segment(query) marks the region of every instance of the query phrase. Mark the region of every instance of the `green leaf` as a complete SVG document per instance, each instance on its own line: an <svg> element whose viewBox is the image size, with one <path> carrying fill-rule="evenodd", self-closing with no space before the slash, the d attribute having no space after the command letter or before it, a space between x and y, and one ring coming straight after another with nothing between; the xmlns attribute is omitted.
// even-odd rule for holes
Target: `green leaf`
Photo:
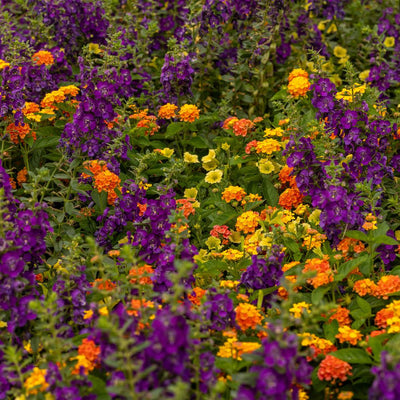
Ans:
<svg viewBox="0 0 400 400"><path fill-rule="evenodd" d="M172 122L172 123L168 125L165 135L165 138L170 138L175 137L178 132L182 131L183 127L183 123L177 122Z"/></svg>
<svg viewBox="0 0 400 400"><path fill-rule="evenodd" d="M278 192L271 181L267 178L263 177L263 186L262 188L263 194L266 200L268 205L275 207L278 205L279 196Z"/></svg>
<svg viewBox="0 0 400 400"><path fill-rule="evenodd" d="M360 349L352 348L348 348L350 349L341 349L331 353L330 354L338 358L343 361L345 361L351 364L372 364L372 360L370 356L364 350Z"/></svg>
<svg viewBox="0 0 400 400"><path fill-rule="evenodd" d="M370 241L369 240L369 237L364 233L360 231L352 230L351 230L346 233L346 237L347 237L359 240L366 242Z"/></svg>
<svg viewBox="0 0 400 400"><path fill-rule="evenodd" d="M379 235L381 236L378 236L373 239L373 243L377 245L383 244L388 245L398 245L399 243L398 241L389 236L383 235Z"/></svg>
<svg viewBox="0 0 400 400"><path fill-rule="evenodd" d="M356 300L358 305L365 315L367 317L371 316L371 306L367 301L362 298L358 296L357 296Z"/></svg>
<svg viewBox="0 0 400 400"><path fill-rule="evenodd" d="M91 383L92 381L92 386L91 391L95 394L97 395L97 399L101 398L102 399L106 400L111 398L107 393L106 383L103 380L96 376L92 375L88 375L88 378Z"/></svg>
<svg viewBox="0 0 400 400"><path fill-rule="evenodd" d="M362 256L357 258L346 262L344 264L340 265L338 269L338 273L335 276L335 281L340 281L344 279L349 273L361 264L368 259L368 255L364 255Z"/></svg>
<svg viewBox="0 0 400 400"><path fill-rule="evenodd" d="M312 304L317 305L320 303L326 293L330 290L330 286L321 286L313 290L311 296Z"/></svg>
<svg viewBox="0 0 400 400"><path fill-rule="evenodd" d="M209 144L207 143L205 139L199 136L196 136L192 138L184 141L183 142L184 144L188 144L194 147L195 148L209 148Z"/></svg>
<svg viewBox="0 0 400 400"><path fill-rule="evenodd" d="M324 390L328 384L328 382L326 381L321 381L318 377L318 368L320 367L316 367L313 371L311 376L312 380L312 387L316 392L320 392L324 391Z"/></svg>
<svg viewBox="0 0 400 400"><path fill-rule="evenodd" d="M334 343L336 339L335 337L338 333L338 331L339 325L337 320L335 319L330 322L331 323L326 323L323 325L324 333L325 338Z"/></svg>
<svg viewBox="0 0 400 400"><path fill-rule="evenodd" d="M33 148L35 150L48 147L53 147L57 145L58 145L60 139L59 137L49 136L48 137L38 138L38 140L34 143Z"/></svg>

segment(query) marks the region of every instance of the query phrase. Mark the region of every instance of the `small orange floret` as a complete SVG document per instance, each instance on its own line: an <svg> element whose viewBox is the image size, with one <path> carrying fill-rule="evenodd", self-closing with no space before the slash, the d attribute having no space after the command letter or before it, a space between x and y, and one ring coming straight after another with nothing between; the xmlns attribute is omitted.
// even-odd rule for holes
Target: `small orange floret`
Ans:
<svg viewBox="0 0 400 400"><path fill-rule="evenodd" d="M32 60L38 65L52 65L54 62L54 58L51 52L42 50L37 52L32 56Z"/></svg>

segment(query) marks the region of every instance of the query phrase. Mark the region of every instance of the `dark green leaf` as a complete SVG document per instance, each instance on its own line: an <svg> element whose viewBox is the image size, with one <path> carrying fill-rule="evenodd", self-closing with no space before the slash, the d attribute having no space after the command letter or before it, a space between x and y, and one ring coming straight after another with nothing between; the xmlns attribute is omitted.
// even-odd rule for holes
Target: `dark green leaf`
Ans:
<svg viewBox="0 0 400 400"><path fill-rule="evenodd" d="M335 352L331 353L330 354L338 358L343 361L345 361L351 364L372 364L372 360L365 350L353 348L348 348L350 349L341 349Z"/></svg>

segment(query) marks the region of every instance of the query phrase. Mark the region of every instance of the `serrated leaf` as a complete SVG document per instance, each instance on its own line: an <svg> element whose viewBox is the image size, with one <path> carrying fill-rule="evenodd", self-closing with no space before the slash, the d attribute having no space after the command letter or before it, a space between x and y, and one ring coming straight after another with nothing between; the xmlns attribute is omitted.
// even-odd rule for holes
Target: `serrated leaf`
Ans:
<svg viewBox="0 0 400 400"><path fill-rule="evenodd" d="M366 317L367 317L371 315L371 307L369 303L361 297L357 296L356 301L361 310L363 311Z"/></svg>
<svg viewBox="0 0 400 400"><path fill-rule="evenodd" d="M337 358L338 358L343 361L345 361L351 364L372 364L372 360L370 356L367 354L365 350L353 348L348 348L350 349L341 349L331 353L330 354Z"/></svg>

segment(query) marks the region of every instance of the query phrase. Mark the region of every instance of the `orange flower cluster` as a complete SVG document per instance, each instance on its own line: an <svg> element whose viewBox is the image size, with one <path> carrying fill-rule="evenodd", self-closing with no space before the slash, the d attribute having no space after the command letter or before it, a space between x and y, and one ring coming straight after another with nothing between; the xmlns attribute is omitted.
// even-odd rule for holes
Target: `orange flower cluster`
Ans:
<svg viewBox="0 0 400 400"><path fill-rule="evenodd" d="M257 144L258 144L257 140L253 140L248 143L247 144L245 148L245 152L246 154L250 154L253 149L257 149Z"/></svg>
<svg viewBox="0 0 400 400"><path fill-rule="evenodd" d="M254 194L250 193L249 195L245 196L245 198L241 201L241 205L243 206L249 202L249 203L253 202L262 201L262 197L260 195L256 194Z"/></svg>
<svg viewBox="0 0 400 400"><path fill-rule="evenodd" d="M147 109L140 111L135 107L137 106L131 106L134 110L134 114L129 115L129 119L133 119L138 120L136 127L139 128L147 128L144 130L144 134L147 135L151 136L158 131L160 127L159 126L156 122L157 118L153 115L148 115L148 109Z"/></svg>
<svg viewBox="0 0 400 400"><path fill-rule="evenodd" d="M233 337L228 338L226 342L221 346L219 348L217 355L218 357L227 358L231 358L239 360L242 360L241 355L245 353L250 353L256 350L262 346L256 342L242 342L238 341L236 336Z"/></svg>
<svg viewBox="0 0 400 400"><path fill-rule="evenodd" d="M236 321L239 327L244 331L250 328L254 329L258 325L261 323L262 318L260 313L258 309L254 305L247 303L240 303L235 309L236 317Z"/></svg>
<svg viewBox="0 0 400 400"><path fill-rule="evenodd" d="M206 293L206 290L203 289L199 287L195 287L194 289L193 287L193 294L189 294L188 297L188 298L192 304L199 306L200 306L201 302L201 300Z"/></svg>
<svg viewBox="0 0 400 400"><path fill-rule="evenodd" d="M238 186L229 186L223 191L222 195L222 199L228 203L233 200L240 201L246 196L246 193L244 189Z"/></svg>
<svg viewBox="0 0 400 400"><path fill-rule="evenodd" d="M363 335L357 330L353 329L348 326L342 326L340 327L339 328L339 333L335 336L338 340L339 338L340 343L348 342L354 346L361 340Z"/></svg>
<svg viewBox="0 0 400 400"><path fill-rule="evenodd" d="M297 187L295 188L288 188L280 195L278 204L284 208L288 210L295 208L302 203L304 197L300 192L298 188Z"/></svg>
<svg viewBox="0 0 400 400"><path fill-rule="evenodd" d="M310 87L310 83L308 79L308 73L301 69L295 69L290 73L289 77L288 92L295 98L302 97L306 95Z"/></svg>
<svg viewBox="0 0 400 400"><path fill-rule="evenodd" d="M199 118L199 109L194 105L186 104L181 107L181 108L179 112L179 116L181 121L188 122L193 122L197 119Z"/></svg>
<svg viewBox="0 0 400 400"><path fill-rule="evenodd" d="M387 333L396 333L400 332L400 300L395 300L389 304L383 309L377 312L375 319L375 323L378 327L383 328L388 328Z"/></svg>
<svg viewBox="0 0 400 400"><path fill-rule="evenodd" d="M375 325L376 325L381 328L387 328L388 324L388 320L394 317L394 315L395 315L393 310L386 307L386 308L383 309L377 312L375 318Z"/></svg>
<svg viewBox="0 0 400 400"><path fill-rule="evenodd" d="M376 230L377 228L377 220L375 216L370 213L366 216L364 224L361 226L366 230Z"/></svg>
<svg viewBox="0 0 400 400"><path fill-rule="evenodd" d="M101 351L100 347L96 346L94 341L87 339L83 339L81 344L78 348L78 356L76 357L77 363L71 374L79 374L82 368L85 374L87 374L95 368L99 364L100 360L99 356Z"/></svg>
<svg viewBox="0 0 400 400"><path fill-rule="evenodd" d="M290 166L285 165L281 170L279 174L279 181L283 184L289 183L290 187L297 187L296 185L295 176L291 175L293 168L289 167Z"/></svg>
<svg viewBox="0 0 400 400"><path fill-rule="evenodd" d="M215 225L211 231L210 230L210 234L211 236L219 238L221 235L222 237L222 244L228 244L228 239L231 235L232 234L227 225Z"/></svg>
<svg viewBox="0 0 400 400"><path fill-rule="evenodd" d="M30 127L27 123L17 125L13 123L10 123L6 128L6 133L8 133L10 137L10 140L15 144L23 143L25 138L28 135L32 136L35 141L36 139L36 132L32 131Z"/></svg>
<svg viewBox="0 0 400 400"><path fill-rule="evenodd" d="M347 326L351 324L351 320L349 316L350 312L350 310L344 307L339 306L335 309L331 310L335 312L330 316L329 321L330 322L334 320L338 321L339 326Z"/></svg>
<svg viewBox="0 0 400 400"><path fill-rule="evenodd" d="M103 191L107 192L107 196L108 204L113 205L118 196L114 189L121 190L120 185L121 181L119 177L115 174L108 170L107 165L104 161L92 160L84 163L84 167L92 173L94 181L94 186L100 194ZM88 178L91 176L85 173L83 173L80 175L84 178Z"/></svg>
<svg viewBox="0 0 400 400"><path fill-rule="evenodd" d="M178 107L176 105L169 103L166 104L162 106L161 106L158 112L158 117L161 118L166 119L170 119L176 117L175 111L176 111Z"/></svg>
<svg viewBox="0 0 400 400"><path fill-rule="evenodd" d="M356 239L350 238L345 238L338 244L337 249L342 252L345 259L346 260L350 259L351 254L353 253L357 253L357 254L362 252L366 249L365 248L364 244L360 241Z"/></svg>
<svg viewBox="0 0 400 400"><path fill-rule="evenodd" d="M337 358L331 355L327 355L323 361L320 364L318 371L318 378L322 381L331 381L335 384L337 379L343 382L347 380L348 376L352 375L351 371L353 367L348 363Z"/></svg>
<svg viewBox="0 0 400 400"><path fill-rule="evenodd" d="M372 280L368 279L363 279L356 281L353 287L353 291L357 293L360 296L364 296L368 294L379 298L388 299L388 295L400 291L400 277L396 275L388 275L381 277L381 278L376 285Z"/></svg>
<svg viewBox="0 0 400 400"><path fill-rule="evenodd" d="M40 392L38 391L43 392L47 389L49 385L46 381L45 376L46 378L47 370L45 369L39 369L38 367L34 367L29 376L25 381L23 385L26 390L28 395L35 395L39 393Z"/></svg>
<svg viewBox="0 0 400 400"><path fill-rule="evenodd" d="M185 218L187 218L191 215L194 215L195 213L195 209L193 205L196 201L194 199L188 198L190 199L178 199L176 202L181 205L181 206L177 208L177 211L182 211L184 215Z"/></svg>
<svg viewBox="0 0 400 400"><path fill-rule="evenodd" d="M73 85L69 85L69 86L60 87L59 89L46 94L40 104L42 108L47 108L54 109L55 107L54 103L60 103L65 101L67 95L74 97L79 93L79 88Z"/></svg>
<svg viewBox="0 0 400 400"><path fill-rule="evenodd" d="M111 290L115 289L116 285L115 283L108 279L106 280L99 278L100 279L96 279L93 283L92 281L91 286L101 290L111 291Z"/></svg>
<svg viewBox="0 0 400 400"><path fill-rule="evenodd" d="M253 122L247 119L240 119L233 123L233 126L232 126L235 136L241 136L245 137L254 127L255 126Z"/></svg>
<svg viewBox="0 0 400 400"><path fill-rule="evenodd" d="M51 52L42 50L33 54L32 59L35 63L37 65L52 65L54 62L54 58Z"/></svg>
<svg viewBox="0 0 400 400"><path fill-rule="evenodd" d="M329 283L333 281L333 273L330 267L329 261L327 259L327 255L322 259L314 258L306 260L304 268L302 272L305 273L312 271L316 271L317 275L314 277L307 280L307 282L315 288L322 286Z"/></svg>
<svg viewBox="0 0 400 400"><path fill-rule="evenodd" d="M17 181L20 186L24 183L27 182L27 176L28 174L27 169L25 166L23 169L18 172L17 177Z"/></svg>
<svg viewBox="0 0 400 400"><path fill-rule="evenodd" d="M143 308L154 308L154 303L150 301L147 301L143 299L132 299L128 309L127 312L130 315L138 316L139 315L139 311Z"/></svg>
<svg viewBox="0 0 400 400"><path fill-rule="evenodd" d="M154 269L150 265L146 264L140 267L132 267L129 272L130 283L135 284L139 283L141 285L151 285L152 281L151 277L154 273Z"/></svg>
<svg viewBox="0 0 400 400"><path fill-rule="evenodd" d="M311 228L307 230L307 235L305 236L304 237L302 246L307 248L305 249L310 250L314 248L320 248L322 244L327 238L327 236L318 232L317 230Z"/></svg>
<svg viewBox="0 0 400 400"><path fill-rule="evenodd" d="M258 212L248 211L240 215L237 219L236 225L236 229L245 233L254 233L257 226L259 225L259 221L260 217Z"/></svg>
<svg viewBox="0 0 400 400"><path fill-rule="evenodd" d="M326 339L317 337L316 335L309 333L305 332L298 335L302 338L301 343L302 346L309 346L313 350L312 357L307 357L307 360L310 361L316 358L321 354L325 355L329 353L337 350L336 346L330 341Z"/></svg>

